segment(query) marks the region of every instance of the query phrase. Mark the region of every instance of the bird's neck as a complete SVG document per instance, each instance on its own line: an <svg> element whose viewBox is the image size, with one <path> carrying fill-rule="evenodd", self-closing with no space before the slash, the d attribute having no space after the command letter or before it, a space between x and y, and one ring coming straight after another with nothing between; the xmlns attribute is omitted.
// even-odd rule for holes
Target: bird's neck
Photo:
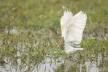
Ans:
<svg viewBox="0 0 108 72"><path fill-rule="evenodd" d="M52 36L56 42L59 47L63 50L64 48L64 38L59 36L57 33L57 31L53 28L54 29L50 29L50 30L52 34Z"/></svg>

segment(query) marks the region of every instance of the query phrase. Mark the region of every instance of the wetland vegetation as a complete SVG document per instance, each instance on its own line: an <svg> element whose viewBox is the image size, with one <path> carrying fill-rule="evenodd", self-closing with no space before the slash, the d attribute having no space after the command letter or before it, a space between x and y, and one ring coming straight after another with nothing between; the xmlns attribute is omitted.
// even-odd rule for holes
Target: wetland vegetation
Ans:
<svg viewBox="0 0 108 72"><path fill-rule="evenodd" d="M92 1L86 0L36 0L10 0L12 1L6 0L0 0L0 71L3 72L107 72L108 70L108 11L107 4L108 6L108 1L98 0L90 0ZM56 28L57 31L60 35L60 19L63 14L62 6L66 6L68 8L75 14L80 11L84 11L87 15L88 18L86 27L84 31L83 39L81 43L81 47L85 49L82 51L78 51L72 54L69 58L66 53L62 50L58 48L54 40L49 32L49 30L45 29L39 29L42 27L49 25L51 25Z"/></svg>

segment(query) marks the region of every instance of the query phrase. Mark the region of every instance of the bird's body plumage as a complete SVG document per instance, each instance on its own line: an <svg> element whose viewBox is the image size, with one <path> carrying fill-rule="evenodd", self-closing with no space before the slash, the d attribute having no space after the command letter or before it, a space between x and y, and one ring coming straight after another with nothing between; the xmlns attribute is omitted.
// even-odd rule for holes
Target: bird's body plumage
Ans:
<svg viewBox="0 0 108 72"><path fill-rule="evenodd" d="M81 43L84 27L85 29L86 21L87 17L86 14L85 14L81 11L75 15L73 17L73 15L69 10L65 10L64 13L64 14L61 18L60 23L61 27L61 31L62 35L61 34L62 37L59 36L56 31L52 26L47 26L47 28L51 31L52 35L56 42L58 46L62 49L64 49L64 51L68 54L77 50L83 50L83 48L79 48L80 46L80 41Z"/></svg>
<svg viewBox="0 0 108 72"><path fill-rule="evenodd" d="M64 14L61 18L60 22L61 24L61 28L62 36L64 39L64 48L66 53L69 53L73 51L79 50L83 50L83 48L76 48L79 47L80 43L82 39L83 30L84 30L86 24L86 20L87 18L86 14L85 14L81 11L75 15L73 17L73 15L70 11L66 10L65 9Z"/></svg>

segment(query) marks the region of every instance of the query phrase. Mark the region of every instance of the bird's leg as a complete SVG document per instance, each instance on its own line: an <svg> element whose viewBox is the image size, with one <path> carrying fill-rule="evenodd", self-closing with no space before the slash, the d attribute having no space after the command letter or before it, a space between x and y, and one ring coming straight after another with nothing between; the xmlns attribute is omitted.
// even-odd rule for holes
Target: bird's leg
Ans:
<svg viewBox="0 0 108 72"><path fill-rule="evenodd" d="M72 54L69 54L69 58L71 59L72 58Z"/></svg>
<svg viewBox="0 0 108 72"><path fill-rule="evenodd" d="M69 58L67 59L72 59L72 54L70 53L66 55L66 59Z"/></svg>

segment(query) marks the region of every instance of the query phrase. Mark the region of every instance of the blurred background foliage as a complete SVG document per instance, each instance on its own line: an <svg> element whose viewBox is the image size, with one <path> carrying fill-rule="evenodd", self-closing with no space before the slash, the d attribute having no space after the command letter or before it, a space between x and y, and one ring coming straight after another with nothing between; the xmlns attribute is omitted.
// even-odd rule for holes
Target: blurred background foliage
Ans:
<svg viewBox="0 0 108 72"><path fill-rule="evenodd" d="M81 10L87 14L88 18L87 22L87 26L91 25L95 27L104 26L102 27L107 27L108 25L108 10L107 6L108 4L108 0L103 0L105 1L101 0L10 0L12 1L8 0L0 0L0 28L11 27L15 26L20 27L28 27L26 28L35 27L33 28L42 27L48 25L52 25L58 27L60 26L60 19L63 14L63 11L62 6L64 6L71 10L73 14L75 14L80 11L81 11Z"/></svg>

